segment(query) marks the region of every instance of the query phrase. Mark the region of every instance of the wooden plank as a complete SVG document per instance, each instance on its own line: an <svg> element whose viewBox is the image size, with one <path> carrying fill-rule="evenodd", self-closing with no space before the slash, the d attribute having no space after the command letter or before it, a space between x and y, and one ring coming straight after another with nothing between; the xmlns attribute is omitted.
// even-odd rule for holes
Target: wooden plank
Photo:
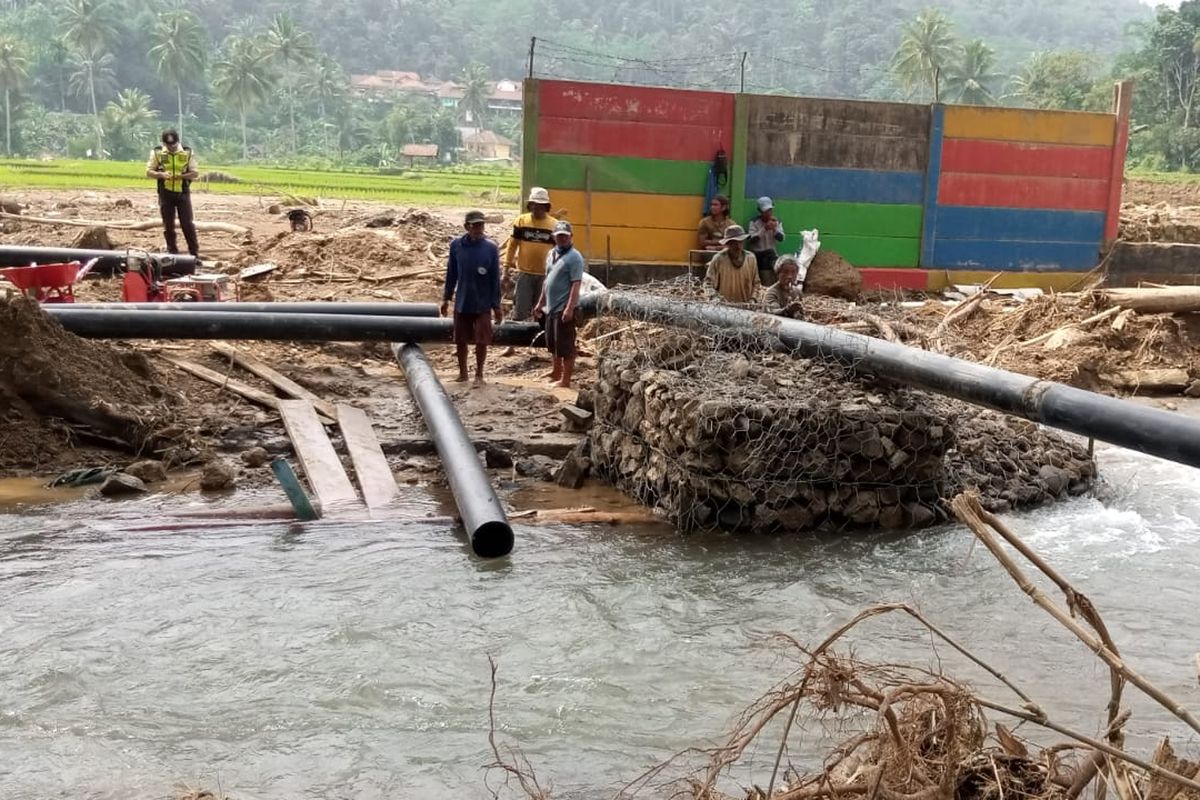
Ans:
<svg viewBox="0 0 1200 800"><path fill-rule="evenodd" d="M812 167L748 165L747 170L746 197L770 196L775 200L787 199L794 200L877 203L921 204L924 194L924 174L920 172L898 172Z"/></svg>
<svg viewBox="0 0 1200 800"><path fill-rule="evenodd" d="M695 126L683 126L673 123L628 122L622 121L552 118L541 116L538 127L539 153L555 153L696 161L711 161L719 147L724 147L727 153L732 147L731 127Z"/></svg>
<svg viewBox="0 0 1200 800"><path fill-rule="evenodd" d="M344 404L339 404L336 409L339 427L354 468L357 480L368 509L375 510L387 506L398 498L399 492L392 472L367 415L363 410Z"/></svg>
<svg viewBox="0 0 1200 800"><path fill-rule="evenodd" d="M568 81L539 80L539 113L541 118L567 118L711 127L728 129L732 127L734 96L730 94L704 91Z"/></svg>
<svg viewBox="0 0 1200 800"><path fill-rule="evenodd" d="M960 139L945 139L942 150L942 171L949 173L974 173L1098 179L1108 179L1111 168L1111 149L1107 147L1006 142Z"/></svg>
<svg viewBox="0 0 1200 800"><path fill-rule="evenodd" d="M1115 134L1113 116L1109 114L1078 112L952 106L946 109L945 136L949 138L1087 145L1110 147L1113 143Z"/></svg>
<svg viewBox="0 0 1200 800"><path fill-rule="evenodd" d="M1103 213L1098 211L1069 211L958 206L939 206L936 235L937 239L967 239L1009 241L1083 242L1098 244L1102 240L1105 218Z"/></svg>
<svg viewBox="0 0 1200 800"><path fill-rule="evenodd" d="M693 196L592 191L590 200L591 214L586 213L588 199L585 192L565 190L555 190L552 206L556 209L567 209L567 218L576 226L589 223L600 226L623 227L643 227L650 223L655 229L669 229L691 231L694 235L702 215L703 197L697 194Z"/></svg>
<svg viewBox="0 0 1200 800"><path fill-rule="evenodd" d="M250 372L268 382L292 398L308 400L323 417L330 420L337 420L337 410L334 404L320 397L279 372L267 364L250 354L244 352L225 342L214 342L210 344L214 350Z"/></svg>
<svg viewBox="0 0 1200 800"><path fill-rule="evenodd" d="M807 166L919 172L925 169L929 153L927 135L919 137L855 135L846 133L754 131L749 142L749 161L753 164L784 166L799 165Z"/></svg>
<svg viewBox="0 0 1200 800"><path fill-rule="evenodd" d="M796 132L819 132L874 137L899 137L923 140L929 135L930 106L917 104L828 98L809 98L772 95L754 95L749 97L749 128L755 135L769 131Z"/></svg>
<svg viewBox="0 0 1200 800"><path fill-rule="evenodd" d="M278 398L214 370L184 358L167 355L161 357L183 370L193 375L230 391L269 409L278 411Z"/></svg>
<svg viewBox="0 0 1200 800"><path fill-rule="evenodd" d="M921 241L919 236L907 237L880 237L845 235L821 235L821 249L836 252L852 264L861 267L916 267L919 263ZM794 244L780 250L781 253L798 251L800 247L799 236Z"/></svg>
<svg viewBox="0 0 1200 800"><path fill-rule="evenodd" d="M928 274L926 270L913 268L906 269L866 268L859 270L863 280L863 290L884 290L905 289L925 291L928 284Z"/></svg>
<svg viewBox="0 0 1200 800"><path fill-rule="evenodd" d="M585 257L595 261L602 261L609 251L614 261L660 261L686 264L689 250L696 245L696 230L687 231L652 228L636 228L601 226L592 226L591 239L587 239L587 232L577 229L576 244Z"/></svg>
<svg viewBox="0 0 1200 800"><path fill-rule="evenodd" d="M775 215L784 223L786 233L799 235L799 230L817 228L823 238L834 234L893 237L920 237L922 229L922 209L921 205L897 204L775 200ZM754 198L746 198L752 205Z"/></svg>
<svg viewBox="0 0 1200 800"><path fill-rule="evenodd" d="M1011 271L1001 273L992 285L996 289L1040 288L1045 291L1068 291L1080 289L1086 280L1087 271L1026 272ZM982 284L996 276L996 271L931 269L926 271L929 279L928 291L940 291L951 286L966 284Z"/></svg>
<svg viewBox="0 0 1200 800"><path fill-rule="evenodd" d="M592 192L634 192L646 194L704 195L710 159L702 161L591 156L575 156L540 152L536 159L536 169L533 183L550 189L554 200L554 190L586 190L586 177L590 177Z"/></svg>
<svg viewBox="0 0 1200 800"><path fill-rule="evenodd" d="M334 509L360 506L359 499L312 405L307 400L293 400L279 399L278 404L285 428L311 488L321 505L323 514L328 514Z"/></svg>
<svg viewBox="0 0 1200 800"><path fill-rule="evenodd" d="M1106 211L1108 203L1108 181L1100 180L952 173L943 171L938 192L939 206L974 206L1085 211Z"/></svg>

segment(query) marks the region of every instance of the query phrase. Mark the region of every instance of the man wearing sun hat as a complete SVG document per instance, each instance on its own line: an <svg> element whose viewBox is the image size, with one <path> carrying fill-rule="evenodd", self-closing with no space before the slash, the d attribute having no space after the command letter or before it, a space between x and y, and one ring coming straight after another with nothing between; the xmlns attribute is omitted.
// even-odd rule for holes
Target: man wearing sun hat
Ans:
<svg viewBox="0 0 1200 800"><path fill-rule="evenodd" d="M484 368L488 347L492 339L492 318L498 325L503 319L501 302L499 252L496 245L485 237L485 215L481 211L473 210L466 213L464 225L466 233L451 242L441 308L441 316L448 316L450 301L454 301L454 338L459 369L458 382L468 381L468 345L475 345L476 366L475 379L476 386L484 383Z"/></svg>
<svg viewBox="0 0 1200 800"><path fill-rule="evenodd" d="M720 242L724 248L709 263L704 281L723 298L731 303L748 303L754 301L761 285L755 256L744 248L748 235L740 225L730 225L725 229L723 237Z"/></svg>
<svg viewBox="0 0 1200 800"><path fill-rule="evenodd" d="M514 223L512 234L504 246L503 257L504 277L506 281L512 277L512 271L516 269L514 303L512 319L519 321L529 319L536 299L540 293L545 274L546 258L554 246L553 233L557 220L550 215L550 195L544 187L532 187L526 205L526 213L520 215Z"/></svg>
<svg viewBox="0 0 1200 800"><path fill-rule="evenodd" d="M555 245L548 255L546 265L546 278L534 312L539 316L545 315L546 343L553 360L552 371L546 377L561 388L570 388L576 354L576 325L575 312L586 267L585 259L573 245L573 231L569 222L561 220L556 223L553 233Z"/></svg>
<svg viewBox="0 0 1200 800"><path fill-rule="evenodd" d="M774 265L777 256L777 243L782 242L785 236L781 221L774 214L773 200L766 195L757 199L758 215L749 223L749 240L746 247L754 254L762 283L767 286L775 282Z"/></svg>

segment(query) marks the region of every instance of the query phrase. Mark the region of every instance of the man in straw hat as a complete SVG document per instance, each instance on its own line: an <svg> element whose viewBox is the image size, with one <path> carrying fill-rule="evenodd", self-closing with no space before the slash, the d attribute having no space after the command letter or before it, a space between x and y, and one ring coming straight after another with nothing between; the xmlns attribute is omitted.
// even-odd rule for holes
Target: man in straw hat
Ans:
<svg viewBox="0 0 1200 800"><path fill-rule="evenodd" d="M747 303L753 301L761 284L754 255L745 249L745 241L749 236L741 226L735 224L727 227L720 242L724 249L709 261L705 279L706 283L726 300L735 303Z"/></svg>
<svg viewBox="0 0 1200 800"><path fill-rule="evenodd" d="M502 257L503 269L503 281L506 286L514 277L512 273L515 269L514 304L511 319L521 321L530 319L537 299L542 290L547 256L554 246L553 233L557 220L550 215L551 202L547 189L534 186L530 191L526 205L526 213L522 214L515 220L512 234L505 244ZM513 348L508 348L503 355L513 355Z"/></svg>

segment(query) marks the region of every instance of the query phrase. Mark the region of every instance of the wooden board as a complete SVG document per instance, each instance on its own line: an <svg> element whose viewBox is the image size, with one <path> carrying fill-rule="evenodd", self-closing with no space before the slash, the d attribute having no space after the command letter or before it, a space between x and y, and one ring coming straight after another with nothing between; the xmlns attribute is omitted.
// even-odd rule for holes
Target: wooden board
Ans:
<svg viewBox="0 0 1200 800"><path fill-rule="evenodd" d="M1094 146L1111 147L1115 139L1116 119L1113 115L1099 113L951 106L945 112L945 137L950 138L1087 145Z"/></svg>
<svg viewBox="0 0 1200 800"><path fill-rule="evenodd" d="M279 398L266 392L260 390L225 374L184 358L164 354L164 359L191 374L241 396L271 410L279 410ZM325 417L321 417L322 424L334 424L334 419Z"/></svg>
<svg viewBox="0 0 1200 800"><path fill-rule="evenodd" d="M259 359L224 342L212 342L211 347L216 351L253 374L270 383L292 398L308 400L321 415L329 420L337 420L337 410L333 403L325 400L279 372Z"/></svg>
<svg viewBox="0 0 1200 800"><path fill-rule="evenodd" d="M338 422L347 450L352 461L362 494L368 508L373 510L385 507L397 499L399 491L388 463L366 413L360 409L340 403L336 409Z"/></svg>
<svg viewBox="0 0 1200 800"><path fill-rule="evenodd" d="M1052 177L1048 178L967 173L951 173L943 170L938 191L938 204L947 205L1071 210L1082 211L1107 211L1109 196L1107 180L1098 180Z"/></svg>
<svg viewBox="0 0 1200 800"><path fill-rule="evenodd" d="M278 406L287 432L311 488L321 505L323 514L328 515L338 509L354 508L360 505L358 496L312 405L307 400L278 400Z"/></svg>
<svg viewBox="0 0 1200 800"><path fill-rule="evenodd" d="M925 181L923 172L884 171L814 167L749 165L746 171L746 197L771 196L774 200L825 201L860 203L888 203L918 205L924 201Z"/></svg>
<svg viewBox="0 0 1200 800"><path fill-rule="evenodd" d="M1107 181L1110 177L1112 152L1108 147L1007 142L961 139L945 139L942 151L942 170L947 173L976 173L1095 179Z"/></svg>
<svg viewBox="0 0 1200 800"><path fill-rule="evenodd" d="M692 161L685 160L563 155L551 153L538 153L536 160L531 156L527 161L535 162L534 184L550 189L552 204L557 209L555 191L563 189L582 191L587 188L589 178L592 192L635 192L653 194L695 195L704 196L711 155L702 160Z"/></svg>
<svg viewBox="0 0 1200 800"><path fill-rule="evenodd" d="M539 80L539 113L542 118L567 118L727 128L732 125L734 98L733 94L705 91L569 81Z"/></svg>
<svg viewBox="0 0 1200 800"><path fill-rule="evenodd" d="M720 147L729 152L733 145L731 127L721 128L709 126L682 126L672 123L629 122L586 119L549 118L544 116L539 119L538 138L539 152L552 153L698 161L711 160Z"/></svg>

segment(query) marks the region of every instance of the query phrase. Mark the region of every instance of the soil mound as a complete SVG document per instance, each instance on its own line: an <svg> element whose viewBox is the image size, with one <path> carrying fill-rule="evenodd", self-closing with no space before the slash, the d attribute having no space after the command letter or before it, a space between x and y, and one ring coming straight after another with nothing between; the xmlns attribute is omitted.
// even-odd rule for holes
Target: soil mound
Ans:
<svg viewBox="0 0 1200 800"><path fill-rule="evenodd" d="M20 298L10 301L0 301L0 416L5 434L0 435L0 471L36 469L38 464L63 462L62 454L81 442L116 447L129 453L148 453L168 445L156 432L161 422L168 418L171 393L159 378L151 362L138 351L121 351L106 343L82 339L64 330L59 323L42 312L34 301Z"/></svg>
<svg viewBox="0 0 1200 800"><path fill-rule="evenodd" d="M863 279L857 268L834 251L821 250L815 256L809 266L804 282L804 294L824 295L849 300L856 300L863 290Z"/></svg>

